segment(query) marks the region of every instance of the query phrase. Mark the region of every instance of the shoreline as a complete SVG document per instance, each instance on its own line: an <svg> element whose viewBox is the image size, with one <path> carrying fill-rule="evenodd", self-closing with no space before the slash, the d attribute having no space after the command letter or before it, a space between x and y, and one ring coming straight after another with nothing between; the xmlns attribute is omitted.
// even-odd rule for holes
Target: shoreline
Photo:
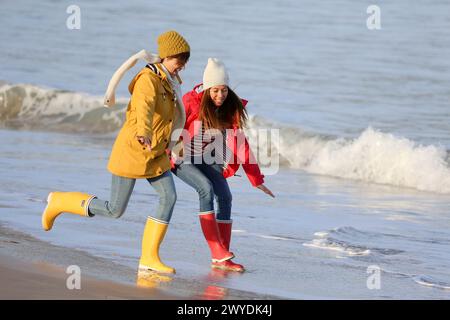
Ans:
<svg viewBox="0 0 450 320"><path fill-rule="evenodd" d="M0 292L0 299L7 300L23 299L28 300L64 300L81 299L85 300L112 299L180 299L180 297L172 296L164 293L159 290L152 290L140 288L129 284L113 281L107 277L98 276L102 269L94 273L92 269L107 261L90 255L81 251L70 249L70 255L67 255L67 248L56 246L37 239L24 233L11 229L0 222L0 281L2 285ZM67 266L74 265L73 261L83 261L80 265L80 289L68 289L67 285L68 279L73 273L66 273ZM126 272L125 267L115 264L113 268L119 272Z"/></svg>
<svg viewBox="0 0 450 320"><path fill-rule="evenodd" d="M175 275L170 278L161 276L137 277L137 272L128 267L114 263L106 259L94 256L80 250L67 248L42 241L20 231L15 230L0 222L0 281L2 285L0 292L0 299L7 300L23 299L28 300L70 300L74 299L91 300L117 299L196 300L203 299L207 300L226 299L238 300L255 299L283 299L279 297L264 295L216 286L213 280L209 283L201 283L197 281L179 278ZM74 274L68 267L76 264L80 269L80 289L68 289L67 283L69 278Z"/></svg>

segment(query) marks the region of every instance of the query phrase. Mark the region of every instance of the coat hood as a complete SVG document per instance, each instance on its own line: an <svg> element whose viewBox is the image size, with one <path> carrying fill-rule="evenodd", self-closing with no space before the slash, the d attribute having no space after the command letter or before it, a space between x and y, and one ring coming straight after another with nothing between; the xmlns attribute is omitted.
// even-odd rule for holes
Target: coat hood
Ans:
<svg viewBox="0 0 450 320"><path fill-rule="evenodd" d="M167 81L163 81L167 79L167 75L165 73L159 65L160 64L149 64L139 72L131 81L128 87L129 92L132 94L137 80L138 80L141 75L147 74L153 77L156 77L160 79L168 90L171 92L173 91Z"/></svg>

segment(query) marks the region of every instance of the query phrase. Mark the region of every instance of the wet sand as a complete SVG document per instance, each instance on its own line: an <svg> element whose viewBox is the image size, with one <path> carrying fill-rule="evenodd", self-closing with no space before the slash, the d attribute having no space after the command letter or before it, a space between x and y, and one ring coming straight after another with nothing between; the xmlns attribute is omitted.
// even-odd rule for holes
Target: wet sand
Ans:
<svg viewBox="0 0 450 320"><path fill-rule="evenodd" d="M159 300L198 299L270 299L275 297L258 295L254 293L225 288L209 283L200 283L190 280L177 278L176 275L171 278L155 275L143 277L137 277L136 271L124 266L112 263L111 261L90 255L82 251L56 246L39 240L21 232L9 228L4 225L0 225L0 281L2 287L0 291L0 299L61 299L65 300L70 299L96 300L101 299L155 299ZM73 286L76 282L67 280L73 278L73 271L66 269L73 264L79 266L81 272L80 281L80 289L68 289L67 282ZM127 279L124 281L116 281L116 279Z"/></svg>
<svg viewBox="0 0 450 320"><path fill-rule="evenodd" d="M98 280L92 277L82 276L80 289L68 289L66 285L67 279L70 275L65 273L64 269L56 266L42 263L32 263L26 262L5 256L0 256L1 261L0 266L0 281L2 284L2 289L0 292L0 299L40 299L61 299L65 300L70 299L143 299L173 299L174 297L155 291L151 291L108 281Z"/></svg>
<svg viewBox="0 0 450 320"><path fill-rule="evenodd" d="M86 269L101 265L102 260L79 251L71 250L46 243L19 232L0 226L0 282L2 286L0 293L0 299L126 299L173 299L180 298L173 295L169 295L156 289L147 289L95 277L84 272ZM74 288L76 281L68 281L68 278L74 275L73 271L66 273L68 265L73 265L75 261L81 262L80 267L80 289ZM127 272L122 267L117 265L113 267L118 272ZM67 282L68 282L73 289L68 289ZM108 263L110 268L112 263ZM55 259L59 259L58 263Z"/></svg>

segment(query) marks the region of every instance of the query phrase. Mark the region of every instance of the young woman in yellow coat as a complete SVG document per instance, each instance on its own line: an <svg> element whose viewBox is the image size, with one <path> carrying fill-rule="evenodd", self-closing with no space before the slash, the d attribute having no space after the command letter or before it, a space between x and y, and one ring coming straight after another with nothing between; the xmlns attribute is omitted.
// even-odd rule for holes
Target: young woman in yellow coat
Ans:
<svg viewBox="0 0 450 320"><path fill-rule="evenodd" d="M139 271L151 270L166 273L175 273L174 269L162 263L159 257L159 247L166 233L176 200L176 190L170 170L170 164L166 149L171 148L171 136L173 131L184 126L184 108L180 97L178 72L183 69L190 56L190 47L186 40L175 31L169 31L158 36L158 52L161 63L149 64L136 75L129 85L131 96L126 113L126 120L115 141L107 167L112 174L111 196L109 201L100 200L96 196L78 192L51 192L47 200L48 204L42 216L42 225L45 230L50 230L56 217L63 212L87 216L102 215L118 219L124 212L137 179L146 179L159 195L159 207L147 220L142 241L142 253L139 264Z"/></svg>

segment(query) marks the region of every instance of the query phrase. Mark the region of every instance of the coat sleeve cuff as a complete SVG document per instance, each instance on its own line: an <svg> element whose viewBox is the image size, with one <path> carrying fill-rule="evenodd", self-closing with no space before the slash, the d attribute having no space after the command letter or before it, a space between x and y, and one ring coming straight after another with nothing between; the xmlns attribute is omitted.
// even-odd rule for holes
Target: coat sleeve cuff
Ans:
<svg viewBox="0 0 450 320"><path fill-rule="evenodd" d="M264 175L260 174L262 175L256 177L252 177L249 179L251 183L254 187L256 187L262 184L264 184Z"/></svg>

